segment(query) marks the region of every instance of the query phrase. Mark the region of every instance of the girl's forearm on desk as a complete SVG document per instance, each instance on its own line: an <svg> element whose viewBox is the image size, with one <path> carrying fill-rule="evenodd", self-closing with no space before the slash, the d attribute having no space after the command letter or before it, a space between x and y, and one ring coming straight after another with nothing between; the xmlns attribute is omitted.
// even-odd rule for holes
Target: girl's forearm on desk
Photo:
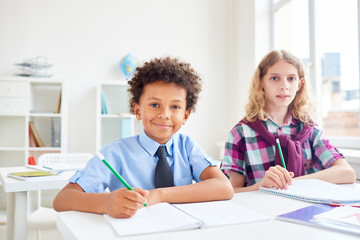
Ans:
<svg viewBox="0 0 360 240"><path fill-rule="evenodd" d="M245 183L245 178L243 175L233 171L230 171L229 178L230 181L235 193L244 192L255 191L259 189L260 182L255 184L250 186L244 187Z"/></svg>
<svg viewBox="0 0 360 240"><path fill-rule="evenodd" d="M299 179L317 179L329 182L336 184L340 184L353 183L356 181L356 176L354 171L346 161L345 159L341 158L336 160L336 161L332 163L331 167L328 168L311 174L301 176L294 179L294 180Z"/></svg>
<svg viewBox="0 0 360 240"><path fill-rule="evenodd" d="M257 183L255 184L250 186L244 187L234 187L234 192L237 193L244 192L255 191L259 190L259 183Z"/></svg>

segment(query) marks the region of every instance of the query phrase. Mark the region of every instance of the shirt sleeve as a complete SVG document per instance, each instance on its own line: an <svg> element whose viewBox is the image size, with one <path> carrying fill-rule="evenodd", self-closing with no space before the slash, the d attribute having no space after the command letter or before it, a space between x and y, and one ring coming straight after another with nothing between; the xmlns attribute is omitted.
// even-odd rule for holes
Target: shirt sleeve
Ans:
<svg viewBox="0 0 360 240"><path fill-rule="evenodd" d="M225 144L225 147L224 156L222 160L221 169L228 177L231 170L232 171L237 172L239 173L243 175L244 175L246 181L245 182L247 181L246 164L245 159L245 153L244 144L242 141L242 135L243 129L241 124L238 124L231 130L228 136L228 138Z"/></svg>
<svg viewBox="0 0 360 240"><path fill-rule="evenodd" d="M95 156L89 160L86 166L83 170L77 170L75 174L69 179L69 182L76 183L86 192L89 193L100 192L104 192L108 185L109 180L109 176L103 173L107 171L105 164L104 165L97 156Z"/></svg>
<svg viewBox="0 0 360 240"><path fill-rule="evenodd" d="M188 151L189 151L189 156L188 156L192 173L193 177L193 179L197 182L201 182L200 177L202 173L207 167L212 166L216 166L216 162L209 156L208 156L202 148L194 141L190 138L188 140L192 143L190 144L186 144L190 147Z"/></svg>
<svg viewBox="0 0 360 240"><path fill-rule="evenodd" d="M329 140L324 138L323 135L322 131L316 126L315 126L312 132L312 134L310 138L312 143L312 147L314 155L313 156L313 163L316 169L325 169L330 167L332 163L336 161L337 159L344 158L342 154L333 146L329 143Z"/></svg>

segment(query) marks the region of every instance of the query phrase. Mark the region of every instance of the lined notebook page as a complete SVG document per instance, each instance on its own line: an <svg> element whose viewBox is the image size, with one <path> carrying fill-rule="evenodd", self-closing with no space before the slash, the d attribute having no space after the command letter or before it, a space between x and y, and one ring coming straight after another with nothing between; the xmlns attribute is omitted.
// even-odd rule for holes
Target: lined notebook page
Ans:
<svg viewBox="0 0 360 240"><path fill-rule="evenodd" d="M236 224L254 222L261 221L270 220L270 217L253 211L240 206L240 205L235 204L228 201L214 201L212 202L189 203L185 204L174 204L174 206L190 214L194 217L201 220L205 224L201 227L211 227Z"/></svg>
<svg viewBox="0 0 360 240"><path fill-rule="evenodd" d="M358 190L348 188L338 185L315 179L305 179L293 181L293 185L290 185L286 190L271 188L266 188L260 187L260 191L268 192L274 194L282 196L296 199L310 202L323 203L329 204L332 203L338 203L355 202L360 201L360 191Z"/></svg>
<svg viewBox="0 0 360 240"><path fill-rule="evenodd" d="M118 236L123 236L136 235L160 232L175 231L189 229L200 228L202 222L181 211L170 204L166 203L160 203L149 207L140 209L135 215L130 218L122 219L118 218L114 218L108 215L104 215L105 219L110 223L113 229L114 229Z"/></svg>

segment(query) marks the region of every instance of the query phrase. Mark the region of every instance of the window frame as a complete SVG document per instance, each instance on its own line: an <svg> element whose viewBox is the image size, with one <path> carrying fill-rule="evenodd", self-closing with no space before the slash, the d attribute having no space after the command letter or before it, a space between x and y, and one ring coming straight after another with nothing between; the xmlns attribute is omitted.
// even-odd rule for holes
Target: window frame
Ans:
<svg viewBox="0 0 360 240"><path fill-rule="evenodd" d="M309 66L310 72L309 79L312 85L312 88L315 94L316 105L316 109L321 112L321 88L322 88L320 79L321 69L319 68L321 62L317 49L317 40L316 31L317 27L316 18L316 4L317 0L308 0L309 22L309 62L310 62ZM336 146L342 148L352 149L356 149L360 150L360 137L351 137L341 136L343 137L328 136L327 138ZM275 13L284 6L293 0L280 0L278 1L272 0L271 8L270 21L270 28L271 30L270 45L273 50L275 47ZM358 55L360 60L360 57L360 0L357 0L357 6L358 28L357 35L358 33ZM317 124L322 128L322 123L321 114L316 114L314 119ZM359 78L358 80L360 84L360 61L359 62L358 70L359 72ZM359 92L360 94L360 87Z"/></svg>

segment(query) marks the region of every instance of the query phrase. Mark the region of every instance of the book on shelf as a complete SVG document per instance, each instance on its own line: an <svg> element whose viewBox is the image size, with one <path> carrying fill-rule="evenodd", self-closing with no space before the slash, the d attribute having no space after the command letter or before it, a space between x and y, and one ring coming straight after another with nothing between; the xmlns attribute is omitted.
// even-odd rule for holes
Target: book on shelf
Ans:
<svg viewBox="0 0 360 240"><path fill-rule="evenodd" d="M344 187L343 186L331 183L316 179L303 179L301 180L295 180L292 185L288 186L288 189L282 189L268 188L260 187L260 191L262 191L282 196L310 202L330 204L335 203L340 203L355 202L360 201L360 190L352 189Z"/></svg>
<svg viewBox="0 0 360 240"><path fill-rule="evenodd" d="M32 132L30 126L29 128L29 146L32 147L38 147L36 143L35 138Z"/></svg>
<svg viewBox="0 0 360 240"><path fill-rule="evenodd" d="M117 234L119 236L127 236L163 232L212 227L245 223L270 220L270 217L258 213L235 204L228 201L214 201L212 202L191 203L181 204L177 204L161 203L153 205L149 207L138 210L135 215L127 219L121 218L114 218L108 215L104 215L105 218L110 224Z"/></svg>
<svg viewBox="0 0 360 240"><path fill-rule="evenodd" d="M44 179L49 177L53 178L55 177L59 177L59 175L58 174L44 171L24 171L20 172L12 172L8 174L8 178L9 177L25 181L29 181L44 180Z"/></svg>
<svg viewBox="0 0 360 240"><path fill-rule="evenodd" d="M106 103L105 94L103 90L101 90L101 114L108 114L107 104Z"/></svg>
<svg viewBox="0 0 360 240"><path fill-rule="evenodd" d="M57 105L55 113L60 113L61 107L62 94L62 90L60 88L59 95Z"/></svg>
<svg viewBox="0 0 360 240"><path fill-rule="evenodd" d="M51 147L60 147L61 145L61 119L59 118L53 118L55 117L51 118Z"/></svg>
<svg viewBox="0 0 360 240"><path fill-rule="evenodd" d="M121 124L120 137L123 138L129 137L132 136L132 128L133 130L132 126L133 122L131 118L122 118L121 120Z"/></svg>
<svg viewBox="0 0 360 240"><path fill-rule="evenodd" d="M276 219L289 222L306 225L314 227L322 228L330 230L346 232L347 233L360 235L360 208L351 207L347 206L343 207L333 207L329 205L323 204L318 204L306 207L287 213L277 216Z"/></svg>
<svg viewBox="0 0 360 240"><path fill-rule="evenodd" d="M33 136L37 147L44 147L44 143L43 143L37 130L36 129L36 128L33 122L30 121L29 123L29 127Z"/></svg>

